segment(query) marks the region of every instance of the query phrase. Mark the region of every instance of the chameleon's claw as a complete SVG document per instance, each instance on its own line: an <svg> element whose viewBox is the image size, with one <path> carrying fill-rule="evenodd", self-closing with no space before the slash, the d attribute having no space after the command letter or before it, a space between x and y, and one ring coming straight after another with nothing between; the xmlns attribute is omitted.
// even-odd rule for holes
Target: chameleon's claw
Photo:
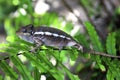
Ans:
<svg viewBox="0 0 120 80"><path fill-rule="evenodd" d="M30 51L29 49L29 52L34 53L36 53L37 49L38 48L34 48L32 47Z"/></svg>
<svg viewBox="0 0 120 80"><path fill-rule="evenodd" d="M37 51L32 49L30 50L29 51L29 52L34 53Z"/></svg>

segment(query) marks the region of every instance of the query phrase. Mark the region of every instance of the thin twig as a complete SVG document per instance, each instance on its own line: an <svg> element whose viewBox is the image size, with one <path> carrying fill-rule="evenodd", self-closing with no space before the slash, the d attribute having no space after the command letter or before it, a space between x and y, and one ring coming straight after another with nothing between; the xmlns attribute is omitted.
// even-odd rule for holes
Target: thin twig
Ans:
<svg viewBox="0 0 120 80"><path fill-rule="evenodd" d="M103 8L109 17L113 16L112 15L110 11L108 9L106 5L107 5L105 2L105 0L100 0L100 2ZM110 4L110 1L108 0L109 2ZM112 3L111 5L113 6Z"/></svg>
<svg viewBox="0 0 120 80"><path fill-rule="evenodd" d="M89 54L101 55L101 56L113 58L120 58L120 56L116 56L108 54L101 52L97 52L92 50L88 52L90 53Z"/></svg>
<svg viewBox="0 0 120 80"><path fill-rule="evenodd" d="M0 59L0 61L3 60L11 59L9 58L13 56L9 56L7 57L6 57L2 59ZM19 53L15 55L17 55L17 56L22 54L23 53Z"/></svg>

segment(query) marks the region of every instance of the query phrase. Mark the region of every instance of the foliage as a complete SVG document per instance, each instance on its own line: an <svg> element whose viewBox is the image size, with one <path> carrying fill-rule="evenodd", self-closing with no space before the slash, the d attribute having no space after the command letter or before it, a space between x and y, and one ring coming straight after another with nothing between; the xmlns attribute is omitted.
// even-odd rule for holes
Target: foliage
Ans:
<svg viewBox="0 0 120 80"><path fill-rule="evenodd" d="M89 37L90 35L91 42L93 46L93 50L101 52L103 52L103 48L98 36L94 28L90 23L86 22L86 24L85 22L86 28L88 31ZM101 64L101 61L100 56L96 56L95 58L92 58L96 60L98 65L101 69L103 71L105 71L105 67Z"/></svg>
<svg viewBox="0 0 120 80"><path fill-rule="evenodd" d="M4 14L1 12L5 10L2 8L1 10L1 6L4 7L1 5L0 6L0 14L4 15L3 16L2 18L0 16L0 21L3 18L5 18L4 22L5 28L7 34L6 43L0 43L0 52L4 54L7 54L7 56L1 55L0 58L0 69L5 74L1 75L0 74L0 79L15 80L19 78L19 79L24 80L39 80L42 75L46 76L47 80L63 80L66 75L72 80L80 80L80 78L78 74L76 75L69 70L64 64L67 62L70 66L74 65L74 64L79 56L80 56L84 58L89 61L87 62L89 63L85 64L79 62L79 64L76 69L78 73L83 69L92 65L92 69L96 70L100 70L95 72L94 72L91 79L95 79L96 76L103 75L99 73L104 73L105 71L106 75L105 76L107 80L119 80L120 78L120 65L119 67L120 61L117 59L112 59L107 57L103 57L98 55L91 55L77 51L75 48L68 48L68 50L61 50L61 51L53 49L54 48L44 46L40 47L40 48L36 53L32 53L28 51L32 48L30 46L34 47L34 44L32 44L22 40L17 36L16 37L15 31L19 29L22 25L30 24L34 24L35 26L42 25L52 26L60 29L68 33L72 30L73 26L71 23L61 19L59 17L56 13L47 13L40 15L34 13L31 4L29 0L20 0L22 1L15 0L11 1L1 0L1 3L2 3L6 2L8 7L4 8L8 8L11 4L12 11L17 11L19 15L20 16L17 16L11 17L11 15L7 16L5 15L8 15L9 11ZM119 37L115 32L109 34L106 40L105 44L102 43L94 27L89 22L85 22L84 24L87 31L88 35L78 33L78 35L75 35L75 39L86 48L90 48L90 45L92 45L94 51L103 52L108 54L117 55L117 51L116 44L119 44L119 39L116 39L116 36ZM22 14L20 11L21 8L25 10L26 11L26 15ZM83 5L84 4L88 6L89 2L82 0ZM52 60L56 61L56 64L51 63L51 59ZM23 5L27 5L30 7L25 8L24 9ZM89 40L85 37L89 35ZM13 3L17 1L18 1L17 4ZM94 66L92 64L95 62ZM120 49L120 48L118 45L119 49ZM70 60L69 61L69 62L66 61ZM92 14L92 9L91 12ZM64 25L62 24L65 23Z"/></svg>
<svg viewBox="0 0 120 80"><path fill-rule="evenodd" d="M113 60L105 58L101 58L98 56L95 57L95 58L99 66L102 70L105 70L105 66L103 66L104 65L100 62L104 62L105 64L106 65L107 65L106 69L108 69L107 74L107 80L115 80L113 79L119 80L118 71L120 71L120 67L119 66L116 62L120 63L119 62L119 60ZM91 42L93 45L94 50L98 51L103 52L103 48L101 42L97 40L99 40L97 35L96 34L95 30L90 23L87 22L86 25L88 28L87 29L90 36ZM116 45L115 37L115 33L112 33L108 35L106 42L106 49L108 54L116 55L116 49L115 45ZM94 59L93 57L92 59ZM92 28L89 28L90 27ZM101 66L102 65L102 68Z"/></svg>
<svg viewBox="0 0 120 80"><path fill-rule="evenodd" d="M54 50L51 48L44 49L44 47L37 51L35 54L28 52L30 49L29 45L30 46L35 46L22 40L20 40L16 35L14 38L11 36L9 36L8 39L8 43L2 44L0 44L1 46L1 52L4 52L9 54L10 60L14 65L15 66L13 67L8 65L7 64L5 60L1 60L0 63L1 63L0 65L1 69L5 72L6 75L4 76L8 76L14 79L18 78L18 76L22 77L24 80L29 79L33 79L31 76L31 72L32 73L34 74L34 79L37 79L40 77L36 75L35 74L37 74L42 75L43 73L50 77L47 78L58 79L63 79L64 77L64 73L65 73L69 76L71 80L79 80L79 78L73 74L63 65L64 59L66 56L65 55L61 57L60 56L59 51L55 50ZM99 66L101 70L104 71L107 69L107 79L109 80L109 78L114 79L114 78L118 79L119 78L118 74L120 70L118 69L120 69L117 63L119 63L118 59L112 60L108 58L102 57L104 58L100 58L100 56L91 56L91 59L95 61L96 61L98 67L95 68L99 68ZM104 52L103 49L103 47L101 43L95 30L91 24L87 22L85 23L86 27L87 31L88 29L88 33L90 36L91 42L93 46L94 50L102 52ZM109 34L108 39L107 37L106 48L107 52L110 54L116 55L115 42L115 33L111 33L113 34ZM69 53L71 54L67 54L73 57L70 58L74 57L72 55L75 54L77 55L74 50L76 49L72 50L74 51L67 50L67 51L62 50L61 53L62 55L62 51L64 54ZM23 61L17 56L16 55L20 52L18 51L22 51L22 55L27 58L25 59L27 60ZM55 66L49 61L52 57L53 58L57 61L57 65ZM84 38L83 39L81 37L83 46L85 41L86 42ZM30 63L29 66L29 68L25 63L25 62ZM75 56L73 60L75 60L78 58L76 57ZM17 73L14 69L14 67L17 69ZM61 69L60 71L58 68L58 67ZM32 70L29 69L32 68ZM76 38L78 38L77 36ZM11 39L12 38L14 39Z"/></svg>
<svg viewBox="0 0 120 80"><path fill-rule="evenodd" d="M15 70L14 72L14 68L8 65L7 65L6 61L2 60L0 62L1 64L0 65L1 69L5 72L6 76L8 76L14 79L17 79L18 77L18 75L20 76L21 74L21 77L25 80L33 80L33 79L30 74L31 73L37 73L41 74L45 73L50 76L51 74L52 79L54 76L54 79L63 79L64 74L66 71L66 73L71 79L72 80L79 80L79 78L71 73L66 67L62 64L61 59L58 58L61 57L57 55L59 55L59 52L57 51L51 50L53 49L49 49L37 50L39 51L35 54L30 54L32 53L28 52L30 47L29 47L28 43L27 45L24 41L22 41L15 39L15 42L13 42L7 43L10 45L6 45L5 44L4 49L1 50L1 52L5 52L11 55L10 59L12 63L13 63L15 68L17 69L19 74L15 74L17 73L16 72ZM23 55L27 58L26 62L29 62L31 63L29 67L31 67L32 68L32 71L29 70L28 66L27 66L24 64L25 62L22 62L21 59L19 59L17 55L19 51L25 51L21 54ZM59 64L57 67L53 65L52 64L49 60L52 56L53 59L53 57L58 61L57 64ZM63 70L59 70L58 71L58 66L60 67ZM34 77L35 79L40 76L33 75L35 76L37 77ZM35 72L33 70L36 69ZM17 46L18 45L20 46Z"/></svg>

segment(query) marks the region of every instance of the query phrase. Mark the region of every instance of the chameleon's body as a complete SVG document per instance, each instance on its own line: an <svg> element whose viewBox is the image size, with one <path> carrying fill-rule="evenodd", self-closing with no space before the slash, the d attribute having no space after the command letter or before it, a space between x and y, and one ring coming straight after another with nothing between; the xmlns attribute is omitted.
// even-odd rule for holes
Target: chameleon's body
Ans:
<svg viewBox="0 0 120 80"><path fill-rule="evenodd" d="M61 49L66 46L73 46L77 48L79 49L77 50L81 50L82 48L82 46L81 45L77 43L78 42L71 37L71 36L64 32L58 29L49 27L45 27L41 26L37 28L34 28L33 25L28 25L24 27L21 29L22 34L20 36L21 38L31 43L35 43L38 47L42 45L42 44L48 46L56 47L60 49Z"/></svg>
<svg viewBox="0 0 120 80"><path fill-rule="evenodd" d="M79 50L82 50L83 52L86 51L89 53L94 54L105 56L107 57L120 58L120 56L115 56L99 52L95 52L94 50L91 50L84 48L75 40L69 35L61 30L54 28L49 27L45 27L41 26L37 28L33 28L35 27L32 25L28 25L24 27L18 32L21 32L21 34L18 34L21 38L28 42L33 43L37 44L36 45L36 46L33 51L39 48L42 44L48 46L57 47L61 50L63 47L70 46L75 47Z"/></svg>

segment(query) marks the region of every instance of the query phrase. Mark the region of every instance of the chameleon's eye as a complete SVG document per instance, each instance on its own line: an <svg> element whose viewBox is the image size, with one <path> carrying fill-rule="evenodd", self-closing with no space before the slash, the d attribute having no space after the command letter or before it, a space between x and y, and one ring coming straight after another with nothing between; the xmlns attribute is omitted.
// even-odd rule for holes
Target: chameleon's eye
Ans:
<svg viewBox="0 0 120 80"><path fill-rule="evenodd" d="M33 25L29 24L31 25L29 25L22 27L22 30L20 30L24 33L31 33L33 30Z"/></svg>
<svg viewBox="0 0 120 80"><path fill-rule="evenodd" d="M31 24L30 24L26 26L27 28L27 33L30 33L32 35L34 32L34 26Z"/></svg>
<svg viewBox="0 0 120 80"><path fill-rule="evenodd" d="M33 33L33 30L28 30L28 34L29 32L32 36Z"/></svg>

